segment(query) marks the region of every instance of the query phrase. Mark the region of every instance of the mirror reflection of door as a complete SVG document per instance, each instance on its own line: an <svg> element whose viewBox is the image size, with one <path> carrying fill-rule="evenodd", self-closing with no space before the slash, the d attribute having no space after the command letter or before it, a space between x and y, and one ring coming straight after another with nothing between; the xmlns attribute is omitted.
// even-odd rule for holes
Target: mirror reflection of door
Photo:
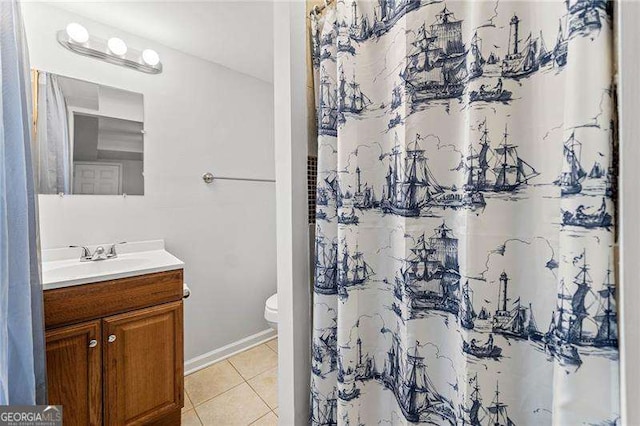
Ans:
<svg viewBox="0 0 640 426"><path fill-rule="evenodd" d="M73 194L92 194L117 195L122 193L122 177L121 166L118 164L111 164L84 162L74 162Z"/></svg>
<svg viewBox="0 0 640 426"><path fill-rule="evenodd" d="M144 195L144 116L142 94L111 87L92 82L79 80L34 69L32 73L34 101L34 132L36 159L35 163L38 192L43 194Z"/></svg>

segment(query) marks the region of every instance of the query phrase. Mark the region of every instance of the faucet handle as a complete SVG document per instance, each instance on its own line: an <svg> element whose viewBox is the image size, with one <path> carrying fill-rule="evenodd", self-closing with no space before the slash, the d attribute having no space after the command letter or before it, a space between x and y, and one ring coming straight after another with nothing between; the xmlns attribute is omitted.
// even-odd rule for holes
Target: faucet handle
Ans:
<svg viewBox="0 0 640 426"><path fill-rule="evenodd" d="M68 246L71 248L80 248L82 251L81 256L81 260L87 260L91 259L92 255L90 249L85 246L73 245Z"/></svg>
<svg viewBox="0 0 640 426"><path fill-rule="evenodd" d="M123 242L119 242L112 244L109 248L107 252L107 258L113 258L117 257L117 253L116 248L117 245L126 244L126 243L124 240Z"/></svg>

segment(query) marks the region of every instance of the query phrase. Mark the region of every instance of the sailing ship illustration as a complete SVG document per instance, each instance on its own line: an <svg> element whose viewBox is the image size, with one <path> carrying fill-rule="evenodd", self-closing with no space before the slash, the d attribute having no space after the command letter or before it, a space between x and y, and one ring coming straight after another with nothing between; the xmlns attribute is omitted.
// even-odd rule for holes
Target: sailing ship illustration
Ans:
<svg viewBox="0 0 640 426"><path fill-rule="evenodd" d="M394 296L401 302L406 302L410 307L411 314L414 319L420 312L432 310L451 313L457 316L461 308L467 319L475 315L469 296L464 302L464 307L460 308L460 277L458 261L458 239L454 237L450 228L444 223L435 229L433 235L427 239L424 234L419 237L416 244L411 250L411 255L407 258L395 279ZM466 319L465 324L469 325Z"/></svg>
<svg viewBox="0 0 640 426"><path fill-rule="evenodd" d="M557 34L556 44L553 50L553 54L554 64L559 67L565 66L567 62L568 48L568 40L565 36L565 32L563 29L562 22L560 19L559 23L558 36Z"/></svg>
<svg viewBox="0 0 640 426"><path fill-rule="evenodd" d="M458 98L463 94L469 75L466 62L467 54L462 38L462 20L456 20L453 14L445 7L436 17L428 32L424 23L418 30L415 39L412 43L413 49L406 58L406 65L400 74L405 83L413 108L416 104L432 100ZM480 63L476 62L476 67L481 67Z"/></svg>
<svg viewBox="0 0 640 426"><path fill-rule="evenodd" d="M478 344L475 338L472 338L470 342L463 341L463 352L474 356L478 358L491 358L496 359L500 357L502 352L501 348L494 344L493 335L489 334L488 340L482 345L478 345Z"/></svg>
<svg viewBox="0 0 640 426"><path fill-rule="evenodd" d="M600 347L609 347L618 348L618 342L617 314L616 305L616 288L611 276L613 271L608 267L602 289L598 290L598 294L602 302L599 312L595 315L594 319L599 325L597 334L594 340L594 345Z"/></svg>
<svg viewBox="0 0 640 426"><path fill-rule="evenodd" d="M338 116L338 104L337 93L335 84L330 78L324 69L322 66L319 88L318 121L318 135L337 136Z"/></svg>
<svg viewBox="0 0 640 426"><path fill-rule="evenodd" d="M339 80L338 93L338 110L340 113L345 113L360 114L367 106L371 105L371 101L367 96L363 94L360 88L360 84L355 81L355 71L350 82L347 81L344 75L344 71L341 69ZM339 119L344 121L344 115L341 114Z"/></svg>
<svg viewBox="0 0 640 426"><path fill-rule="evenodd" d="M314 384L311 389L310 418L311 424L314 426L337 426L338 422L337 413L337 399L334 390L330 395L325 398L322 397Z"/></svg>
<svg viewBox="0 0 640 426"><path fill-rule="evenodd" d="M473 308L473 304L471 292L469 288L469 284L468 279L461 289L461 296L460 311L458 315L461 326L466 329L474 329L474 320L477 316Z"/></svg>
<svg viewBox="0 0 640 426"><path fill-rule="evenodd" d="M325 211L319 208L316 211L315 216L316 220L329 220Z"/></svg>
<svg viewBox="0 0 640 426"><path fill-rule="evenodd" d="M494 53L496 52L491 52L487 58L487 64L492 65L497 64L500 60L499 56Z"/></svg>
<svg viewBox="0 0 640 426"><path fill-rule="evenodd" d="M610 6L608 0L567 0L568 20L568 29L569 37L576 35L585 35L598 30L602 27L602 18L606 16Z"/></svg>
<svg viewBox="0 0 640 426"><path fill-rule="evenodd" d="M451 402L438 393L434 385L428 375L424 357L420 355L418 349L420 343L416 341L415 349L412 354L404 351L398 337L394 333L392 346L387 353L381 378L384 385L393 392L404 417L411 422L426 422L431 424L448 425L456 425L457 421Z"/></svg>
<svg viewBox="0 0 640 426"><path fill-rule="evenodd" d="M526 339L528 337L526 325L526 312L527 308L521 306L519 297L515 300L513 309L508 309L508 283L509 279L507 274L503 271L500 276L499 280L500 282L498 296L498 308L494 313L492 325L492 332L511 337Z"/></svg>
<svg viewBox="0 0 640 426"><path fill-rule="evenodd" d="M560 175L554 183L560 186L561 190L561 195L570 195L580 193L582 189L582 182L588 174L586 172L582 167L580 163L581 150L582 144L575 139L575 132L572 132L571 136L565 141L563 149L563 167Z"/></svg>
<svg viewBox="0 0 640 426"><path fill-rule="evenodd" d="M587 208L583 205L578 206L575 211L562 210L562 224L566 226L576 226L590 229L595 228L604 228L609 229L613 224L612 216L607 211L606 199L603 196L601 205L592 213L587 212Z"/></svg>
<svg viewBox="0 0 640 426"><path fill-rule="evenodd" d="M481 48L481 44L482 40L478 36L476 31L473 36L470 43L469 56L469 67L468 76L469 80L482 76L483 72L483 66L486 62L482 55Z"/></svg>
<svg viewBox="0 0 640 426"><path fill-rule="evenodd" d="M519 156L517 146L509 143L508 138L507 126L505 125L502 144L492 150L490 146L486 121L485 119L480 140L480 148L477 152L471 145L465 166L467 178L463 188L467 191L478 191L513 192L522 185L528 184L528 180L540 175L535 169ZM492 170L489 164L489 155L494 157L495 163ZM489 170L495 175L495 181L491 182L488 177Z"/></svg>
<svg viewBox="0 0 640 426"><path fill-rule="evenodd" d="M537 60L540 67L542 67L550 63L552 63L553 59L553 50L547 50L544 40L542 31L540 31L539 38L539 42L540 46Z"/></svg>
<svg viewBox="0 0 640 426"><path fill-rule="evenodd" d="M486 408L489 413L490 420L489 424L493 426L514 426L516 425L513 421L509 416L507 411L508 405L507 405L500 401L500 396L499 385L496 381L496 389L494 398L491 405Z"/></svg>
<svg viewBox="0 0 640 426"><path fill-rule="evenodd" d="M474 90L469 93L469 97L470 103L482 101L483 102L503 102L505 103L511 100L512 92L507 90L503 88L503 82L501 78L499 78L495 86L487 88L485 84L481 84L478 90Z"/></svg>
<svg viewBox="0 0 640 426"><path fill-rule="evenodd" d="M510 33L509 38L508 51L503 60L502 65L502 76L509 78L520 78L525 77L538 70L540 65L537 54L538 47L537 40L530 35L525 41L524 49L520 49L519 26L520 20L518 16L514 14L510 21Z"/></svg>
<svg viewBox="0 0 640 426"><path fill-rule="evenodd" d="M529 319L528 323L526 327L526 332L529 340L536 341L541 341L544 336L542 332L539 329L533 313L532 305L530 302L529 307Z"/></svg>
<svg viewBox="0 0 640 426"><path fill-rule="evenodd" d="M383 212L408 217L418 217L421 213L422 209L432 207L456 208L467 207L473 208L482 207L486 205L483 195L479 193L467 193L463 195L455 193L445 193L445 189L438 183L429 168L425 154L425 150L421 148L418 142L422 137L416 133L416 139L408 145L404 151L397 144L387 156L391 157L385 185L382 192L380 207Z"/></svg>
<svg viewBox="0 0 640 426"><path fill-rule="evenodd" d="M314 292L322 294L337 294L337 275L338 267L337 263L338 257L338 245L336 241L328 242L319 232L315 240L315 250L316 256L314 283Z"/></svg>
<svg viewBox="0 0 640 426"><path fill-rule="evenodd" d="M571 295L562 280L558 297L558 306L552 317L548 332L544 336L543 340L548 351L562 364L579 366L582 362L576 346L617 347L618 343L617 318L617 311L615 303L615 285L612 280L610 267L607 269L602 288L596 292L599 300L599 308L595 315L591 315L586 305L586 298L592 291L592 279L590 274L585 251L574 259L574 264L582 262L578 267L578 272L572 281L576 289ZM587 320L594 322L598 326L595 335L584 330L584 323Z"/></svg>
<svg viewBox="0 0 640 426"><path fill-rule="evenodd" d="M346 290L348 288L364 284L374 273L371 267L364 259L363 253L358 250L357 245L354 252L350 254L348 247L344 245L342 257L338 265L338 275L337 279L338 291L339 296L343 297L347 295Z"/></svg>
<svg viewBox="0 0 640 426"><path fill-rule="evenodd" d="M327 206L328 204L329 199L327 190L325 187L318 185L316 191L316 205L321 206Z"/></svg>
<svg viewBox="0 0 640 426"><path fill-rule="evenodd" d="M334 326L323 329L319 335L312 340L312 372L316 375L322 377L326 374L337 369L338 368L337 337L337 327Z"/></svg>
<svg viewBox="0 0 640 426"><path fill-rule="evenodd" d="M353 196L353 206L357 208L362 210L366 209L370 209L379 205L372 187L365 183L363 184L361 180L361 171L359 167L356 167L356 190Z"/></svg>
<svg viewBox="0 0 640 426"><path fill-rule="evenodd" d="M467 408L462 404L460 404L460 411L459 420L463 426L469 425L474 426L480 426L482 425L481 421L486 417L486 411L482 406L482 401L478 379L476 372L474 376L470 378L469 383L472 386L470 396L471 405Z"/></svg>

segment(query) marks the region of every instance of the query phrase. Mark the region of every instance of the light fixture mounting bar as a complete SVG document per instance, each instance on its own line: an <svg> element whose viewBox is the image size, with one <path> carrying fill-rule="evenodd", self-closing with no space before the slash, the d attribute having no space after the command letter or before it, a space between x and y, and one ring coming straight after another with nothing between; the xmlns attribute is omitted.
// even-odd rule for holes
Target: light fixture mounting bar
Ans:
<svg viewBox="0 0 640 426"><path fill-rule="evenodd" d="M160 74L163 69L161 61L154 65L150 65L144 62L143 58L142 51L132 48L127 48L125 54L121 55L116 55L110 51L107 40L90 35L87 41L83 43L79 43L71 39L65 30L62 30L57 33L57 40L62 46L75 53L85 56L94 58L117 65L134 69L141 72L152 74Z"/></svg>

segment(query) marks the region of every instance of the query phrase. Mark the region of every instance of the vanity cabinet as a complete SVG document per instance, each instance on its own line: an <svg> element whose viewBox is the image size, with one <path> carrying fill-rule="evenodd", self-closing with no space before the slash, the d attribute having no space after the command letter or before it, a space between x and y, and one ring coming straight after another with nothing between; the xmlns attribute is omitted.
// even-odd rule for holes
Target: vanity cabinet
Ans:
<svg viewBox="0 0 640 426"><path fill-rule="evenodd" d="M49 399L50 404L63 405L64 425L180 425L180 412L183 405L183 325L182 270L178 270L122 279L49 290L44 292Z"/></svg>

